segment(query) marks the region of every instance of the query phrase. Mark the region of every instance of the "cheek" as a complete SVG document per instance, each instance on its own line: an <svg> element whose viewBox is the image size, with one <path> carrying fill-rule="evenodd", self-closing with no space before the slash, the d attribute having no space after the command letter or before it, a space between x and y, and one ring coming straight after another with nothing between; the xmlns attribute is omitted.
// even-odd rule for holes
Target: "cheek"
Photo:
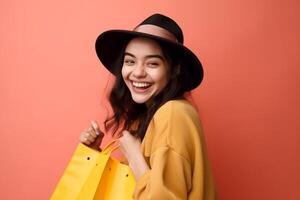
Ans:
<svg viewBox="0 0 300 200"><path fill-rule="evenodd" d="M167 84L168 80L167 72L164 68L164 70L160 70L155 73L152 74L152 77L154 81L158 84L159 84L160 87L164 87Z"/></svg>
<svg viewBox="0 0 300 200"><path fill-rule="evenodd" d="M129 76L131 71L126 67L122 67L121 73L122 75L123 80L126 86L129 88L130 86Z"/></svg>
<svg viewBox="0 0 300 200"><path fill-rule="evenodd" d="M121 71L123 79L126 80L126 76L127 77L129 72L128 71L126 68L126 67L123 66Z"/></svg>

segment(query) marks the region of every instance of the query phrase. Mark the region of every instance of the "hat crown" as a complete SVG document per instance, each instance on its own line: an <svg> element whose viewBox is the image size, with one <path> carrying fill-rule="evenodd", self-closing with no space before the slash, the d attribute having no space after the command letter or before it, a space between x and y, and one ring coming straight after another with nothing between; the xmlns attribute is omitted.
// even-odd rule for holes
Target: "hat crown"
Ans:
<svg viewBox="0 0 300 200"><path fill-rule="evenodd" d="M184 39L182 30L181 29L179 25L172 19L168 17L161 14L153 14L147 18L136 27L143 25L149 24L161 27L162 28L167 30L174 35L179 43L183 44Z"/></svg>

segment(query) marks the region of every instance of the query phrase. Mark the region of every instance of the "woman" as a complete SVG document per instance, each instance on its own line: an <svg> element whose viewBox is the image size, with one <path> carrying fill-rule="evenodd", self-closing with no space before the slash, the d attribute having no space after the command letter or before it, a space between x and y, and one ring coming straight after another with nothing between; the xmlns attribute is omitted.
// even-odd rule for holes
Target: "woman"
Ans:
<svg viewBox="0 0 300 200"><path fill-rule="evenodd" d="M153 199L158 200L175 199L208 200L215 199L214 187L201 128L197 113L193 106L185 99L184 95L199 85L203 78L202 66L196 55L183 45L183 33L177 23L168 17L160 14L154 14L146 19L132 31L118 30L112 30L104 32L96 40L96 52L101 62L116 78L115 83L110 95L110 102L115 114L105 122L106 129L120 134L119 142L121 149L131 168L137 182L134 194L134 199ZM81 134L80 141L88 145L98 145L100 130L94 121L90 128Z"/></svg>

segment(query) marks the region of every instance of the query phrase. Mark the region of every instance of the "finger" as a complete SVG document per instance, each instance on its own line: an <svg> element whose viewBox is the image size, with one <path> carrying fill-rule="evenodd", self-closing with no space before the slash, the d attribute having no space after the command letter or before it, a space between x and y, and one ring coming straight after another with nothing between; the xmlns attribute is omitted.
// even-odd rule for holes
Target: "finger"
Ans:
<svg viewBox="0 0 300 200"><path fill-rule="evenodd" d="M92 145L90 144L93 143L86 138L85 139L84 137L85 141L84 143L88 145Z"/></svg>
<svg viewBox="0 0 300 200"><path fill-rule="evenodd" d="M86 133L85 138L92 143L94 142L96 138L95 138L90 134L92 133Z"/></svg>
<svg viewBox="0 0 300 200"><path fill-rule="evenodd" d="M88 131L93 138L96 138L97 136L96 132L92 126L90 126L88 130Z"/></svg>
<svg viewBox="0 0 300 200"><path fill-rule="evenodd" d="M84 143L85 139L86 132L82 132L79 137L79 139L82 143L83 141Z"/></svg>
<svg viewBox="0 0 300 200"><path fill-rule="evenodd" d="M81 140L79 141L85 144L88 145L90 144L90 142L86 137L85 135L87 134L84 132L82 133L81 134L79 139Z"/></svg>
<svg viewBox="0 0 300 200"><path fill-rule="evenodd" d="M90 144L91 146L91 142L86 138L84 138L85 141L83 143L89 146Z"/></svg>
<svg viewBox="0 0 300 200"><path fill-rule="evenodd" d="M95 120L91 122L92 126L94 129L97 135L103 134L100 129L98 124L97 121L96 122Z"/></svg>

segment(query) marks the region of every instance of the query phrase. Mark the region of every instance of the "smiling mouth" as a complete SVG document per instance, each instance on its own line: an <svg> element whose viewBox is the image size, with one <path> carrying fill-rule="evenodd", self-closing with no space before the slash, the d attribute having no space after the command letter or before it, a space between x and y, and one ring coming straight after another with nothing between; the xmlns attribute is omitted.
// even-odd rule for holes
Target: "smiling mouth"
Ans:
<svg viewBox="0 0 300 200"><path fill-rule="evenodd" d="M139 92L144 91L149 88L152 84L147 82L139 82L131 81L133 88Z"/></svg>

